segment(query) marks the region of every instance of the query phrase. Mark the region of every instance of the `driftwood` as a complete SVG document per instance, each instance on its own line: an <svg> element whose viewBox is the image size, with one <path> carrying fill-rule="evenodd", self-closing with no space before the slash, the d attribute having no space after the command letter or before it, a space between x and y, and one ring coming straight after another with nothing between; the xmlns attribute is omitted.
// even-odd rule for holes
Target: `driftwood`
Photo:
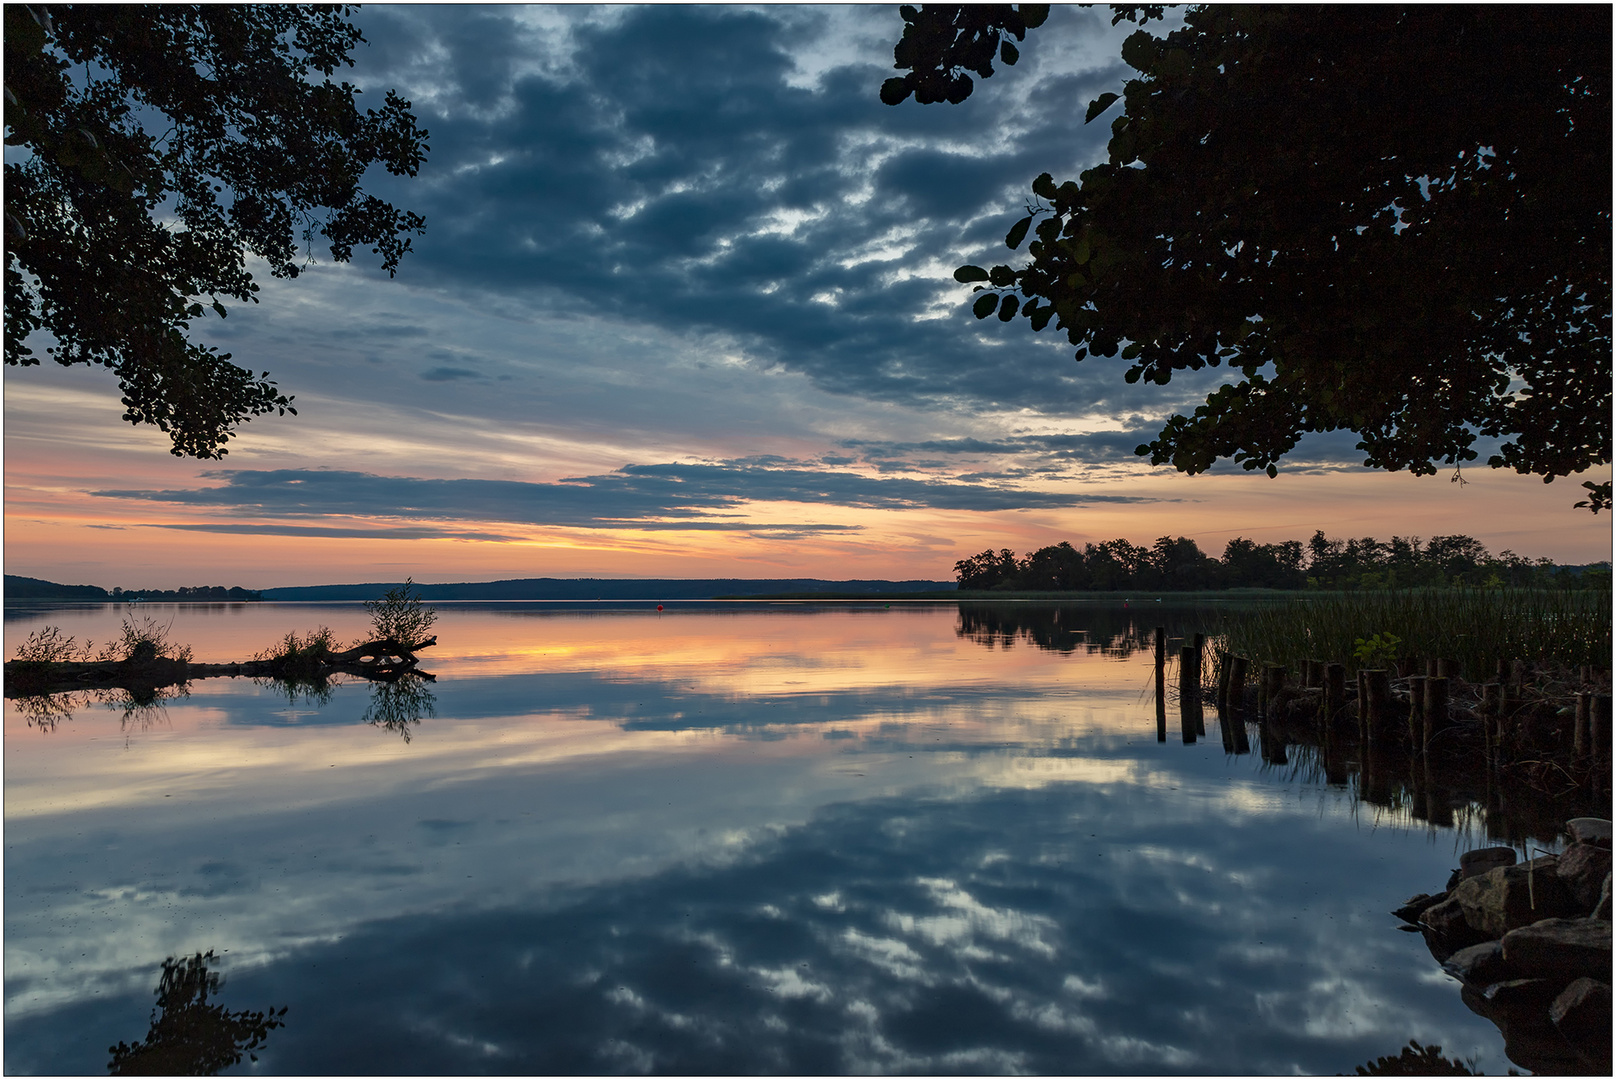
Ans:
<svg viewBox="0 0 1616 1080"><path fill-rule="evenodd" d="M291 679L303 682L320 682L339 672L379 681L392 681L409 672L432 682L432 673L418 671L416 653L437 643L435 635L421 642L405 644L390 638L367 642L346 650L315 657L260 659L231 663L197 663L165 657L138 657L122 661L7 661L4 666L4 697L13 698L91 689L124 689L147 692L201 678L228 677Z"/></svg>

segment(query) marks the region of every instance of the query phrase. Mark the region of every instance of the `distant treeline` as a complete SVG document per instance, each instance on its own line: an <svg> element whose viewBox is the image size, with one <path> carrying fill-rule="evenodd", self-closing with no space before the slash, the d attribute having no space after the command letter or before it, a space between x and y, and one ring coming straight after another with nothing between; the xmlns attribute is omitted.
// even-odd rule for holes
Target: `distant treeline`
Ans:
<svg viewBox="0 0 1616 1080"><path fill-rule="evenodd" d="M954 564L960 590L1041 591L1183 591L1246 588L1355 590L1445 586L1611 589L1611 563L1559 567L1547 559L1529 560L1507 550L1494 557L1480 542L1468 536L1394 537L1388 543L1369 538L1340 540L1327 537L1321 529L1310 540L1260 544L1244 537L1228 541L1222 559L1207 556L1190 538L1161 537L1148 549L1121 539L1086 545L1080 551L1065 541L1019 558L1010 550L986 551Z"/></svg>
<svg viewBox="0 0 1616 1080"><path fill-rule="evenodd" d="M95 601L128 601L137 600L196 602L237 602L263 600L263 594L238 587L206 586L185 587L169 590L126 590L120 587L110 590L91 585L65 585L34 578L7 574L4 578L5 599L69 599Z"/></svg>

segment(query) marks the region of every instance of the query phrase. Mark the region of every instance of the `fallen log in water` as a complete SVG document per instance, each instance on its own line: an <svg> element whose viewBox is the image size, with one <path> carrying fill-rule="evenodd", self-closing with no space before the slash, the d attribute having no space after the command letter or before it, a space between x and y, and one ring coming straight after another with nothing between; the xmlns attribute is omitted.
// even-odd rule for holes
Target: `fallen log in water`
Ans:
<svg viewBox="0 0 1616 1080"><path fill-rule="evenodd" d="M349 649L316 656L276 657L229 663L199 663L167 657L138 657L121 661L61 661L11 660L4 664L4 697L25 697L89 689L120 689L148 691L210 677L291 678L307 682L321 681L335 674L349 674L373 680L391 681L408 672L433 681L434 675L416 670L418 652L437 644L436 635L421 642L405 643L389 638L366 642Z"/></svg>

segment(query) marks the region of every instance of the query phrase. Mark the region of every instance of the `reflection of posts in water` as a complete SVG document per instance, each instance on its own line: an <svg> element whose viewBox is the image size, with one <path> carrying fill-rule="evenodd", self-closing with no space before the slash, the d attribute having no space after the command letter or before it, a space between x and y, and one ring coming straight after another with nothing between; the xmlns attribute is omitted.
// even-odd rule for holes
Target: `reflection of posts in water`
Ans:
<svg viewBox="0 0 1616 1080"><path fill-rule="evenodd" d="M147 1038L132 1045L121 1042L110 1048L109 1074L116 1075L213 1075L240 1062L243 1052L256 1061L253 1051L263 1047L271 1030L284 1026L285 1006L279 1010L230 1012L208 1001L209 994L218 992L222 984L219 974L208 969L214 954L210 951L181 959L168 958L164 962Z"/></svg>
<svg viewBox="0 0 1616 1080"><path fill-rule="evenodd" d="M1199 704L1195 666L1196 655L1193 646L1183 646L1180 652L1180 704L1182 737L1185 744L1195 743L1199 726L1197 714Z"/></svg>
<svg viewBox="0 0 1616 1080"><path fill-rule="evenodd" d="M428 686L429 676L425 673L408 672L393 680L379 681L371 683L371 701L363 717L364 722L399 733L407 743L411 740L410 726L419 723L422 716L435 717L435 698Z"/></svg>
<svg viewBox="0 0 1616 1080"><path fill-rule="evenodd" d="M1165 673L1166 651L1166 636L1164 627L1158 626L1154 629L1155 690L1158 742L1166 742Z"/></svg>

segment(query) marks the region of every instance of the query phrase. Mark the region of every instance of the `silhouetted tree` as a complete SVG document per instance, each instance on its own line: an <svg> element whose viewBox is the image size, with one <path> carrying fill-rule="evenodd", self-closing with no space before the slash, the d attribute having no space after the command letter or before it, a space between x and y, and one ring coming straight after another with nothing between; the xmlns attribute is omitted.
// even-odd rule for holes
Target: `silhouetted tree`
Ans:
<svg viewBox="0 0 1616 1080"><path fill-rule="evenodd" d="M287 1009L231 1012L207 999L221 989L221 977L207 966L216 958L211 950L190 957L165 959L157 992L157 1004L146 1039L131 1045L121 1042L111 1048L110 1075L212 1075L240 1062L243 1052L256 1062L254 1051L263 1047L271 1030L282 1027Z"/></svg>
<svg viewBox="0 0 1616 1080"><path fill-rule="evenodd" d="M371 248L391 276L425 220L365 193L360 180L372 164L413 177L428 148L406 101L389 91L379 109L358 111L355 86L330 79L364 37L344 18L349 8L311 5L7 5L4 12L5 142L10 147L4 167L4 359L9 366L40 363L28 341L40 330L55 340L44 352L62 365L95 364L113 369L122 390L126 421L155 425L171 437L173 454L217 459L239 424L255 416L296 411L275 384L187 337L192 320L227 311L219 297L257 301L247 258L264 258L276 278L299 274L298 236L323 235L334 261L349 261L355 246Z"/></svg>
<svg viewBox="0 0 1616 1080"><path fill-rule="evenodd" d="M1194 474L1225 458L1272 474L1303 433L1352 429L1370 467L1426 474L1474 460L1478 435L1504 440L1487 463L1551 479L1611 462L1611 11L1607 6L1193 6L1184 9L1183 26L1159 38L1142 29L1125 39L1120 55L1139 75L1089 104L1090 122L1122 100L1104 162L1061 184L1047 171L1032 182L1032 202L1004 239L1015 250L1031 236L1026 266L960 267L956 280L977 284L976 317L1027 318L1035 332L1054 322L1076 348L1075 357L1123 355L1126 381L1167 384L1174 372L1229 365L1232 377L1190 415L1177 415L1138 453ZM909 73L882 86L883 101L963 102L976 76L992 76L990 43L1018 39L1043 20L1030 5L901 7L905 28L894 58ZM1162 5L1114 5L1115 21L1160 19ZM1588 483L1583 507L1609 508L1611 483Z"/></svg>

